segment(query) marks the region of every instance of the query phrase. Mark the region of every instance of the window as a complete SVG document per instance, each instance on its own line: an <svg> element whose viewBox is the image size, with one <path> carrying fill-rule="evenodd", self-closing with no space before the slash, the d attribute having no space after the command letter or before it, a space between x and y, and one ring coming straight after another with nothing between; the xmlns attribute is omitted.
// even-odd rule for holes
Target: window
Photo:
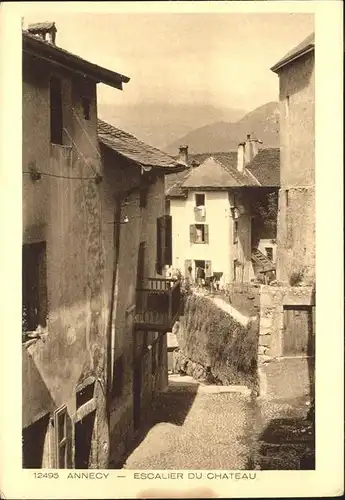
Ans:
<svg viewBox="0 0 345 500"><path fill-rule="evenodd" d="M196 224L190 226L190 242L193 243L198 243L196 244L204 243L202 244L208 243L209 239L208 229L208 225L204 224Z"/></svg>
<svg viewBox="0 0 345 500"><path fill-rule="evenodd" d="M82 99L83 115L85 120L90 120L90 101L89 99L84 97Z"/></svg>
<svg viewBox="0 0 345 500"><path fill-rule="evenodd" d="M50 123L51 143L56 144L63 144L63 120L62 97L61 80L53 76L50 81Z"/></svg>
<svg viewBox="0 0 345 500"><path fill-rule="evenodd" d="M22 252L22 325L23 331L35 331L39 325L43 327L46 327L47 305L46 262L46 242L39 242L41 243L27 244L23 245Z"/></svg>
<svg viewBox="0 0 345 500"><path fill-rule="evenodd" d="M233 223L233 242L234 244L237 243L238 239L238 222L236 219Z"/></svg>
<svg viewBox="0 0 345 500"><path fill-rule="evenodd" d="M67 459L67 417L68 419L67 411L67 407L64 405L54 412L54 418L55 437L56 453L56 458L57 468L62 468L60 469L68 468Z"/></svg>
<svg viewBox="0 0 345 500"><path fill-rule="evenodd" d="M197 207L201 206L205 206L205 194L196 193L195 196L195 204Z"/></svg>
<svg viewBox="0 0 345 500"><path fill-rule="evenodd" d="M139 246L138 254L137 271L137 286L139 289L142 285L144 280L145 266L145 242L141 242Z"/></svg>
<svg viewBox="0 0 345 500"><path fill-rule="evenodd" d="M285 105L286 116L287 120L289 118L290 104L290 96L288 95L286 96Z"/></svg>
<svg viewBox="0 0 345 500"><path fill-rule="evenodd" d="M76 409L80 408L82 406L92 399L94 396L95 381L92 381L80 389L76 391Z"/></svg>
<svg viewBox="0 0 345 500"><path fill-rule="evenodd" d="M144 208L147 206L148 194L148 188L145 188L140 191L139 200L139 204L140 208Z"/></svg>
<svg viewBox="0 0 345 500"><path fill-rule="evenodd" d="M267 258L271 260L272 262L273 260L273 248L271 247L265 247L265 250Z"/></svg>

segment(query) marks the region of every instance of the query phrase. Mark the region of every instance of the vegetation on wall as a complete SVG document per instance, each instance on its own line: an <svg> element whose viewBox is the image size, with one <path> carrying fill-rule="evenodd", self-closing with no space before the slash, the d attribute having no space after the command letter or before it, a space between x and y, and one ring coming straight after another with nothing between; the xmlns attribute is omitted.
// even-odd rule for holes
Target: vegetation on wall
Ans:
<svg viewBox="0 0 345 500"><path fill-rule="evenodd" d="M258 339L258 322L251 322L246 327L236 321L231 316L220 309L210 300L204 297L189 294L185 296L184 316L181 322L178 334L179 346L184 354L194 361L210 368L214 376L221 380L223 384L244 384L251 385L256 384Z"/></svg>
<svg viewBox="0 0 345 500"><path fill-rule="evenodd" d="M277 227L278 205L278 191L276 190L272 191L262 190L262 192L256 193L251 208L254 219L253 218L254 224L252 228L252 236L253 240L258 239L260 235L267 233L269 235L273 238L276 238Z"/></svg>

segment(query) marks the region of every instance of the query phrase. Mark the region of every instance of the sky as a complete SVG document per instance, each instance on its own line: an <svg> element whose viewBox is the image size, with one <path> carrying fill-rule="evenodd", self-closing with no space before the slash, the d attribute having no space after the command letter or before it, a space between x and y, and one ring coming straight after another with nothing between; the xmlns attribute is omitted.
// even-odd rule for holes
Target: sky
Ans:
<svg viewBox="0 0 345 500"><path fill-rule="evenodd" d="M216 13L114 13L104 14L44 12L23 13L25 28L30 22L55 21L57 28L57 45L95 63L129 76L132 80L124 86L123 92L101 85L98 92L99 102L104 104L131 105L142 103L205 104L251 110L267 102L278 100L278 77L269 70L273 64L314 30L312 14Z"/></svg>

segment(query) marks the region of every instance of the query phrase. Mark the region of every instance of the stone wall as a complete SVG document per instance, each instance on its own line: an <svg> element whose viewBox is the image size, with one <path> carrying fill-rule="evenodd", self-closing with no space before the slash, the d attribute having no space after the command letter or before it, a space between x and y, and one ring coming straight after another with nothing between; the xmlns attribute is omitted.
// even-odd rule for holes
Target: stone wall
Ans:
<svg viewBox="0 0 345 500"><path fill-rule="evenodd" d="M283 350L282 346L284 329L284 306L311 306L315 305L315 300L313 288L309 286L296 287L263 285L261 288L260 301L259 345L259 362L265 361L269 358L275 358L283 356Z"/></svg>
<svg viewBox="0 0 345 500"><path fill-rule="evenodd" d="M211 299L195 294L190 294L185 302L184 316L180 318L179 328L176 332L179 346L182 352L179 356L183 371L194 376L203 378L205 368L214 380L213 384L217 380L224 385L241 385L256 386L257 369L258 325L257 321L248 322L244 325L235 320L228 312L221 308ZM186 363L184 356L191 362Z"/></svg>

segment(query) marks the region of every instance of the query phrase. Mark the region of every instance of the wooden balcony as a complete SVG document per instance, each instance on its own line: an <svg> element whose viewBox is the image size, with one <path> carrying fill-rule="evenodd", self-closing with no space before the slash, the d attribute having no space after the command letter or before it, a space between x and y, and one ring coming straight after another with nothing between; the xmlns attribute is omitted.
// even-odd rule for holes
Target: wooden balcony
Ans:
<svg viewBox="0 0 345 500"><path fill-rule="evenodd" d="M142 288L138 288L136 292L136 303L135 330L152 331L158 331L164 333L171 331L174 324L180 316L181 296L180 281L171 279L153 278L146 278L143 283Z"/></svg>

